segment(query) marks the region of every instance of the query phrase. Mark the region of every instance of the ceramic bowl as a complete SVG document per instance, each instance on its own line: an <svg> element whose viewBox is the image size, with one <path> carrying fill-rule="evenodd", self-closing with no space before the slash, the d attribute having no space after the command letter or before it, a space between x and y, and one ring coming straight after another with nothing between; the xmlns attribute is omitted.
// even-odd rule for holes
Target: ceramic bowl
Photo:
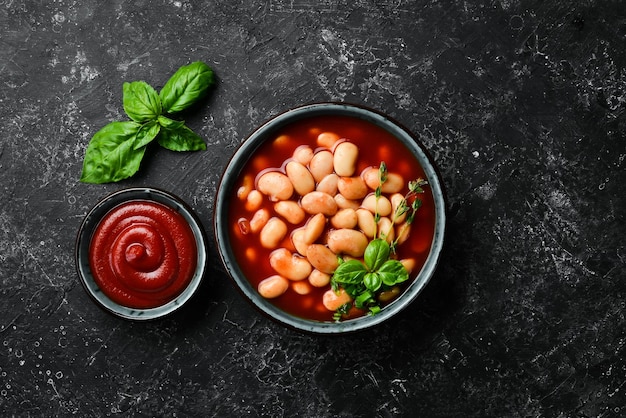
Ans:
<svg viewBox="0 0 626 418"><path fill-rule="evenodd" d="M356 105L340 103L319 103L301 106L277 115L256 129L239 147L226 167L218 187L215 204L214 221L215 238L218 251L226 270L243 296L255 307L270 318L288 327L306 332L320 334L337 334L367 329L387 321L405 308L414 301L434 274L443 245L446 220L446 206L442 181L432 160L421 142L406 129L389 117L377 111ZM346 116L367 121L387 131L401 142L415 157L423 169L433 196L435 220L433 237L425 263L421 269L413 274L414 278L399 297L376 314L338 322L311 320L293 315L276 306L272 300L264 299L246 277L234 253L228 218L230 202L238 187L237 182L241 172L260 146L267 141L274 139L279 131L289 125L314 117L334 115Z"/></svg>
<svg viewBox="0 0 626 418"><path fill-rule="evenodd" d="M92 208L83 220L77 235L75 251L75 262L80 281L89 297L100 307L111 314L126 319L137 321L153 320L169 315L183 307L192 297L200 286L204 276L207 256L206 251L206 236L199 220L189 207L178 197L165 191L153 188L128 188L113 193L105 197ZM132 308L113 301L98 285L94 279L89 260L89 252L94 232L105 215L118 206L130 201L144 201L160 203L179 213L190 226L197 250L196 268L191 279L184 289L178 295L168 302L158 306L147 308Z"/></svg>

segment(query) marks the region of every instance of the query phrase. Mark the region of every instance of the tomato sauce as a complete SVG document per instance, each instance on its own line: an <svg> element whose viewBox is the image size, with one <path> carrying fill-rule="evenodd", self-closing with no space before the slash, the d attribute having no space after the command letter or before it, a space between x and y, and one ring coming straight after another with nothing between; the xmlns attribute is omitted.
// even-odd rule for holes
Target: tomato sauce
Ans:
<svg viewBox="0 0 626 418"><path fill-rule="evenodd" d="M107 213L99 223L92 237L89 250L89 263L95 281L99 287L111 300L126 307L144 309L158 307L176 298L187 286L195 272L197 260L197 247L192 230L183 216L174 210L160 203L143 200L136 200L121 204Z"/></svg>
<svg viewBox="0 0 626 418"><path fill-rule="evenodd" d="M275 140L266 142L257 149L240 174L236 187L242 185L246 176L256 178L260 172L277 169L285 173L285 163L292 157L294 150L300 146L308 145L315 151L320 150L316 141L319 134L323 132L334 132L344 139L354 143L359 147L359 155L355 175L370 167L378 167L383 160L387 166L388 172L401 174L406 182L425 177L422 167L408 149L397 139L385 130L361 119L345 116L321 116L303 120L288 126L278 133ZM242 233L238 223L242 218L250 219L253 215L237 197L233 196L230 205L230 217L232 248L246 277L255 288L264 279L277 273L270 267L269 258L273 250L263 248L259 243L259 235ZM409 239L397 248L397 259L413 258L417 261L411 276L415 277L422 267L428 255L434 234L435 212L432 194L428 186L424 186L425 193L418 196L422 201L422 206L416 213ZM281 296L270 300L278 307L292 314L303 318L322 321L331 321L334 314L322 305L322 295L331 285L321 288L314 288L306 295L298 294L293 285ZM290 241L290 233L297 228L302 227L309 216L299 225L289 225L289 232L281 247L294 248ZM274 213L273 203L264 195L263 207ZM401 192L404 196L408 191L408 185ZM299 196L295 195L290 199L298 202ZM403 288L410 284L411 279L402 284Z"/></svg>

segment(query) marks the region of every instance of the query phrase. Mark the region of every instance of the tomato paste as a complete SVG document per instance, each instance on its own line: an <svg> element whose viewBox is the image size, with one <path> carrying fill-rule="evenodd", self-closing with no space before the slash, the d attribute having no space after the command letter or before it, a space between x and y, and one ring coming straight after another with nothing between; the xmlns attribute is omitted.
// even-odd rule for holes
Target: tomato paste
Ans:
<svg viewBox="0 0 626 418"><path fill-rule="evenodd" d="M107 213L96 228L90 244L89 255L90 267L95 281L101 290L113 301L126 307L146 309L160 306L176 298L187 286L195 272L197 260L197 248L192 230L182 215L169 207L153 201L136 200L119 205Z"/></svg>

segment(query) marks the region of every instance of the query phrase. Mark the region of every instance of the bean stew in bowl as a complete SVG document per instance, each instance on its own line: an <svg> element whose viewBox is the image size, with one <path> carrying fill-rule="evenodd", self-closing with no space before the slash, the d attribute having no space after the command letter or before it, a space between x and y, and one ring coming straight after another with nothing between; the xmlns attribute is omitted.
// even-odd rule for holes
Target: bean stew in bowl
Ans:
<svg viewBox="0 0 626 418"><path fill-rule="evenodd" d="M217 246L226 269L243 295L258 309L284 325L304 331L323 334L333 334L361 330L379 324L399 312L415 299L433 275L442 249L446 215L443 187L436 169L424 148L410 132L383 114L360 106L336 103L321 103L299 107L278 115L254 131L236 152L226 168L217 192L214 226Z"/></svg>

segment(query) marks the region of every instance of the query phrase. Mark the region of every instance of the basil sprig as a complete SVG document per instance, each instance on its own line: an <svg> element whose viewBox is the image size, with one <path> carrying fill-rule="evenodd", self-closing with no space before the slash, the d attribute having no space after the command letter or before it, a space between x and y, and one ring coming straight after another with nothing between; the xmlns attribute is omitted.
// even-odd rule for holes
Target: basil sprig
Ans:
<svg viewBox="0 0 626 418"><path fill-rule="evenodd" d="M206 150L206 145L202 139L181 121L169 117L190 107L206 94L215 81L212 69L204 63L199 61L180 67L159 92L144 81L127 82L123 84L123 109L131 120L111 122L94 134L86 150L80 181L87 183L101 183L116 182L132 176L138 171L147 146L156 139L160 146L173 151L187 151Z"/></svg>
<svg viewBox="0 0 626 418"><path fill-rule="evenodd" d="M335 312L334 319L339 322L342 317L348 313L353 304L358 309L369 309L369 314L377 314L381 309L379 298L383 300L382 293L388 291L392 294L399 290L398 285L409 279L409 273L402 263L396 259L391 257L396 251L400 235L389 243L383 231L377 231L374 238L367 246L364 253L363 262L354 259L347 261L339 258L339 264L331 278L331 287L335 292L342 288L352 297L354 303L346 303ZM415 219L416 214L423 202L417 196L424 193L423 186L428 184L426 180L419 178L408 183L408 192L401 200L392 217L390 228L393 228L397 220L406 215L400 234L405 233ZM382 194L382 184L387 181L388 175L386 164L382 161L379 167L378 174L379 184L375 191L376 206L374 218L377 225L380 220L380 215L378 211L378 202Z"/></svg>
<svg viewBox="0 0 626 418"><path fill-rule="evenodd" d="M385 239L378 239L371 240L365 250L363 262L355 259L345 261L341 260L331 279L331 285L334 290L342 288L353 298L355 307L362 309L367 309L374 314L380 310L380 305L376 297L379 292L388 290L395 286L408 280L409 276L408 272L401 262L395 259L390 259L391 247ZM344 312L340 311L335 319L339 319Z"/></svg>

